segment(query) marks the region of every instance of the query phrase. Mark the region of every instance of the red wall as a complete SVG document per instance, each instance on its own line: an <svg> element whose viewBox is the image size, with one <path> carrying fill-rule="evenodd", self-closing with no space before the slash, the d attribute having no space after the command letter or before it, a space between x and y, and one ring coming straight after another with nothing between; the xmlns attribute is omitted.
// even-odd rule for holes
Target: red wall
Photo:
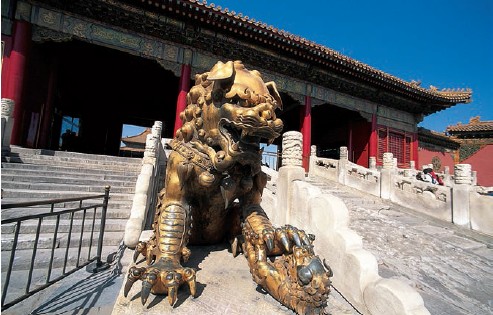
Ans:
<svg viewBox="0 0 493 315"><path fill-rule="evenodd" d="M489 144L491 145L487 145L465 160L460 163L467 164L471 164L472 171L477 171L477 184L483 186L493 186L493 144Z"/></svg>
<svg viewBox="0 0 493 315"><path fill-rule="evenodd" d="M440 172L443 172L445 166L449 166L450 172L452 175L454 171L454 165L455 165L452 153L441 152L439 151L434 151L423 148L418 148L418 158L419 162L416 166L417 169L421 169L424 164L432 164L432 158L436 156L440 159L441 163L441 167Z"/></svg>

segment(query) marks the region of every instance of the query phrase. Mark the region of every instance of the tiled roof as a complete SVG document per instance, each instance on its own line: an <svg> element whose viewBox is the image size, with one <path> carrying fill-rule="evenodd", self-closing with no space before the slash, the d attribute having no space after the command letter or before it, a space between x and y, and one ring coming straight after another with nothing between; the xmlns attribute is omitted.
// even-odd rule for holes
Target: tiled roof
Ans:
<svg viewBox="0 0 493 315"><path fill-rule="evenodd" d="M444 133L442 133L427 129L422 127L418 127L418 141L421 142L429 143L438 145L455 150L457 150L460 146L460 142L448 136Z"/></svg>
<svg viewBox="0 0 493 315"><path fill-rule="evenodd" d="M226 30L256 41L262 45L266 45L292 53L299 58L318 63L326 67L335 69L353 77L396 91L402 92L411 96L428 98L452 104L470 102L472 91L468 89L444 89L440 90L432 86L428 88L421 87L419 82L408 82L344 55L334 50L283 30L254 19L226 8L222 8L212 3L208 4L206 0L133 0L133 2L145 2L156 9L173 12L177 15L186 16L190 19Z"/></svg>
<svg viewBox="0 0 493 315"><path fill-rule="evenodd" d="M487 121L481 121L480 122L479 117L473 117L468 124L464 124L458 123L457 125L449 126L445 129L448 133L469 132L493 132L493 120Z"/></svg>
<svg viewBox="0 0 493 315"><path fill-rule="evenodd" d="M142 133L132 136L125 137L121 139L122 142L127 145L127 143L133 143L144 144L145 146L147 135L151 133L151 128L146 128Z"/></svg>

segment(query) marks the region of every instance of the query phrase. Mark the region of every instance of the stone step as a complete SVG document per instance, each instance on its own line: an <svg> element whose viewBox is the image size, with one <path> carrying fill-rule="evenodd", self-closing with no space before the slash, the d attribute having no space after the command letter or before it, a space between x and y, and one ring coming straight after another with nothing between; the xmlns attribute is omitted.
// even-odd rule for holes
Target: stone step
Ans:
<svg viewBox="0 0 493 315"><path fill-rule="evenodd" d="M36 211L36 213L49 212L51 208L46 205L38 205L40 206L35 206L23 208L7 209L2 209L2 217L5 218L6 213L18 214L19 213L29 213L32 211ZM124 211L131 208L132 200L115 200L110 198L108 205L108 211ZM23 196L18 198L3 198L2 203L3 205L19 203L26 202L32 202L39 201L39 199L29 198L25 198ZM54 207L58 211L65 209L71 209L79 207L79 201L75 201L73 202L64 202L55 204ZM103 201L97 202L94 200L87 200L83 202L83 205L99 204ZM111 197L111 191L110 194Z"/></svg>
<svg viewBox="0 0 493 315"><path fill-rule="evenodd" d="M21 216L41 214L50 212L51 208L33 207L28 208L24 208L2 209L1 214L2 220L14 218L17 218ZM127 207L121 208L115 207L109 203L106 215L107 219L127 219L130 213L131 203L125 205ZM54 213L65 210L77 208L78 204L72 207L58 208L54 208ZM92 218L94 212L93 208L86 211L86 218ZM74 214L74 219L81 219L83 216L83 211L79 211ZM96 212L96 219L101 218L101 207ZM122 203L121 206L124 206Z"/></svg>
<svg viewBox="0 0 493 315"><path fill-rule="evenodd" d="M6 160L11 164L16 164L14 163L23 164L48 165L56 164L68 167L78 167L88 169L98 169L105 168L116 171L120 171L131 170L136 171L140 169L141 165L114 162L82 160L68 160L66 161L55 159L51 157L34 157L30 156L20 157L11 156Z"/></svg>
<svg viewBox="0 0 493 315"><path fill-rule="evenodd" d="M84 221L80 218L74 218L72 225L72 233L80 233L83 227L85 232L90 232L93 228L92 224L93 218L92 214L86 217ZM105 232L124 232L126 223L127 223L127 219L123 218L119 219L107 218L105 225ZM22 221L20 232L20 235L27 234L31 234L34 239L38 226L39 219L37 219ZM54 233L56 226L56 217L50 218L43 218L39 233ZM70 218L68 214L65 214L61 216L58 227L58 233L68 233L70 229ZM2 237L9 237L4 234L12 235L15 233L16 225L15 223L10 223L2 225L1 233ZM100 231L100 219L96 218L94 226L94 231Z"/></svg>
<svg viewBox="0 0 493 315"><path fill-rule="evenodd" d="M77 192L96 193L102 191L107 184L111 186L110 192L114 194L115 193L134 194L135 187L112 186L110 184L109 182L99 182L99 185L80 184L68 183L56 183L34 182L22 182L4 181L2 177L2 187L5 191L6 189L13 190L22 190L45 191L70 192Z"/></svg>
<svg viewBox="0 0 493 315"><path fill-rule="evenodd" d="M1 178L3 183L4 181L25 182L33 182L56 183L69 183L81 185L97 185L101 186L101 182L113 186L126 186L131 187L135 186L135 183L137 176L127 176L92 174L68 173L42 171L18 170L8 169L8 171L2 170Z"/></svg>
<svg viewBox="0 0 493 315"><path fill-rule="evenodd" d="M24 198L28 196L34 200L58 199L65 198L77 198L85 196L90 196L94 195L94 193L73 191L61 191L41 190L35 191L27 189L2 189L2 194L4 198ZM117 200L132 201L134 194L128 193L114 193L110 191L110 200ZM104 187L101 187L99 191L104 194Z"/></svg>
<svg viewBox="0 0 493 315"><path fill-rule="evenodd" d="M97 253L97 242L92 245L90 253L89 252L89 247L81 246L80 255L78 247L69 248L68 252L66 266L75 266L77 262L77 257L79 257L79 264L86 262L88 257L94 257ZM15 253L12 271L24 270L29 270L33 253L33 249L17 249ZM51 247L47 249L37 248L34 264L35 269L48 268L50 265L50 261L52 253ZM59 247L54 249L52 268L60 268L64 266L65 258L67 252L66 247ZM103 246L101 257L102 261L105 261L107 256L114 252L121 243L121 238L119 242L112 242L113 244ZM12 251L3 251L1 259L1 265L2 275L8 268L9 261Z"/></svg>
<svg viewBox="0 0 493 315"><path fill-rule="evenodd" d="M34 164L12 163L2 163L2 173L5 171L7 174L11 169L15 170L32 171L52 172L65 173L73 174L71 173L88 174L96 174L102 176L102 175L133 176L137 177L140 172L140 168L135 169L131 168L127 168L115 170L108 167L88 168L83 165L78 164L76 167L63 166L48 164Z"/></svg>
<svg viewBox="0 0 493 315"><path fill-rule="evenodd" d="M43 156L63 158L74 158L90 160L103 161L110 161L123 162L131 164L139 164L140 158L122 157L108 155L94 154L90 154L77 152L65 151L59 151L43 149L35 149L25 148L17 146L11 146L10 155L22 155Z"/></svg>
<svg viewBox="0 0 493 315"><path fill-rule="evenodd" d="M54 233L41 233L39 237L37 245L38 249L51 249L55 242L55 248L66 247L68 243L68 233L58 233L55 240ZM83 247L87 247L91 243L94 245L98 243L99 231L92 233L92 241L91 238L91 233L83 233L82 243L80 240L80 233L72 233L70 241L70 247L73 248L78 247L81 243ZM16 247L16 249L22 250L34 248L35 243L35 235L31 234L22 234L24 235L19 235ZM124 234L120 231L115 232L111 231L107 232L105 230L103 244L106 246L116 245L120 243L123 238ZM1 252L12 251L14 239L13 235L10 236L2 235L1 244ZM2 255L2 261L3 259L3 253Z"/></svg>

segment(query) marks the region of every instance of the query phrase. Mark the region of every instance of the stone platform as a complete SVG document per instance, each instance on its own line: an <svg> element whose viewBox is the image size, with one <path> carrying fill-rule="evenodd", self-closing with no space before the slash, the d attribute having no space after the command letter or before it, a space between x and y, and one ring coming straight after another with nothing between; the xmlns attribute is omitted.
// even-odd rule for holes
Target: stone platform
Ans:
<svg viewBox="0 0 493 315"><path fill-rule="evenodd" d="M190 247L192 255L186 266L197 268L197 298L191 298L188 287L184 285L180 288L176 304L172 307L168 304L167 296L158 296L150 295L146 305L142 305L140 296L141 282L136 282L127 297L123 297L123 286L116 300L112 315L126 315L145 314L150 315L173 314L255 314L259 315L296 314L283 306L268 294L264 292L253 282L245 257L241 255L234 257L225 245ZM328 313L333 315L352 314L358 314L336 291L332 291L327 309Z"/></svg>

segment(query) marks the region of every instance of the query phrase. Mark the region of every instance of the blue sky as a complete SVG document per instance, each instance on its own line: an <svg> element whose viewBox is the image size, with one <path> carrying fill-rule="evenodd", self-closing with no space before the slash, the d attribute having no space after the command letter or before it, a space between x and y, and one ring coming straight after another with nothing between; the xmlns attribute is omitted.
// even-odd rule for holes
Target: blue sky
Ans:
<svg viewBox="0 0 493 315"><path fill-rule="evenodd" d="M443 132L448 125L453 125L459 122L467 123L472 116L481 116L481 120L493 120L493 0L476 0L472 1L460 0L420 0L410 1L388 0L379 1L355 0L332 1L326 0L295 1L291 0L271 0L267 1L253 0L209 0L208 2L250 17L291 33L303 37L340 52L352 58L407 81L415 80L422 82L421 86L427 88L432 85L438 88L471 88L473 92L473 101L468 104L460 104L426 117L420 126L437 131Z"/></svg>

